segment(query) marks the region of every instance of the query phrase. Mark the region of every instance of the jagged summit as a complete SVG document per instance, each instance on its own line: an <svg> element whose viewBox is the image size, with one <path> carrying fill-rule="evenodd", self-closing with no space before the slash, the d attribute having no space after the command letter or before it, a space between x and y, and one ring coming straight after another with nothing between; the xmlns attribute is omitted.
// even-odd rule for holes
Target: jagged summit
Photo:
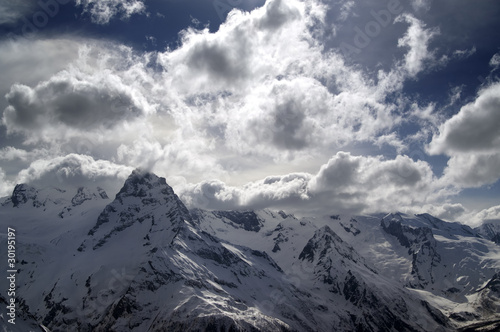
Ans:
<svg viewBox="0 0 500 332"><path fill-rule="evenodd" d="M36 201L38 191L33 187L26 184L17 184L15 187L11 196L11 201L14 207L18 207L19 205L27 203L29 200L33 200L33 205L35 206L39 204Z"/></svg>
<svg viewBox="0 0 500 332"><path fill-rule="evenodd" d="M173 195L173 190L166 182L165 178L159 177L155 174L139 168L133 171L126 180L121 190L117 193L117 197L125 197L129 196L142 197L146 196L146 192L154 188L163 187L170 189L168 193Z"/></svg>
<svg viewBox="0 0 500 332"><path fill-rule="evenodd" d="M95 225L88 233L91 238L84 241L78 250L83 251L89 244L94 250L107 243L109 238L128 232L135 232L146 238L146 243L151 243L151 238L155 238L162 232L170 231L162 235L167 239L172 240L186 222L190 224L192 223L189 211L167 183L165 179L147 171L136 169L131 174L115 197L114 201L107 205L99 216ZM163 242L161 238L156 242Z"/></svg>
<svg viewBox="0 0 500 332"><path fill-rule="evenodd" d="M11 196L5 199L1 205L8 208L22 209L24 214L33 209L43 213L50 213L56 211L59 218L64 219L76 213L82 213L91 206L94 207L104 206L105 202L109 199L105 190L99 187L80 187L73 190L70 188L63 189L55 186L43 187L39 188L30 184L22 183L24 184L17 184L14 189Z"/></svg>
<svg viewBox="0 0 500 332"><path fill-rule="evenodd" d="M182 201L178 197L170 186L166 182L165 178L157 176L156 174L140 169L135 169L126 180L123 186L116 195L115 200L119 202L122 206L125 200L132 200L139 201L145 205L157 205L174 204L182 213L184 218L190 219L189 212Z"/></svg>

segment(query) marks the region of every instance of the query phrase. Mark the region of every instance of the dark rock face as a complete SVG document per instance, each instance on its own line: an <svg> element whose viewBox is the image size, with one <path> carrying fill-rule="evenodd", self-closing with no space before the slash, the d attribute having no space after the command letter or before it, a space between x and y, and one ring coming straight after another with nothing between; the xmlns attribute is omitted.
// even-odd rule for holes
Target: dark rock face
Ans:
<svg viewBox="0 0 500 332"><path fill-rule="evenodd" d="M402 246L408 249L408 253L412 258L412 273L414 280L409 284L413 287L422 288L430 283L434 283L434 279L433 268L440 264L441 258L436 249L436 241L430 228L426 227L421 227L415 228L402 224L402 218L397 214L383 218L381 222L382 229L387 233L395 237Z"/></svg>
<svg viewBox="0 0 500 332"><path fill-rule="evenodd" d="M356 263L362 260L361 256L349 245L342 240L336 233L332 231L330 227L325 226L318 231L317 231L314 237L310 240L308 242L302 251L299 256L299 260L307 260L311 262L315 260L322 259L333 251L342 259L350 260Z"/></svg>
<svg viewBox="0 0 500 332"><path fill-rule="evenodd" d="M11 201L12 201L14 207L18 207L18 206L26 203L30 200L33 200L33 206L38 207L42 205L42 203L37 200L37 190L34 188L25 184L19 184L15 186L15 188L11 197Z"/></svg>
<svg viewBox="0 0 500 332"><path fill-rule="evenodd" d="M488 282L484 287L478 290L479 296L477 304L479 311L483 313L483 315L494 315L499 313L500 307L500 273L496 273Z"/></svg>
<svg viewBox="0 0 500 332"><path fill-rule="evenodd" d="M499 245L500 245L500 224L488 223L486 223L481 226L474 229L481 236Z"/></svg>
<svg viewBox="0 0 500 332"><path fill-rule="evenodd" d="M101 188L97 186L97 193L95 192L91 192L88 188L84 187L80 187L77 192L75 196L71 199L71 202L73 207L81 205L86 201L88 201L98 199L108 199L107 193Z"/></svg>
<svg viewBox="0 0 500 332"><path fill-rule="evenodd" d="M213 213L216 217L221 218L225 218L249 231L258 232L262 226L262 222L259 218L254 211L246 211L242 212L238 211L214 211Z"/></svg>
<svg viewBox="0 0 500 332"><path fill-rule="evenodd" d="M347 233L351 233L355 236L359 235L361 231L356 227L357 220L353 218L352 217L348 224L344 224L341 222L339 222L340 224L344 229Z"/></svg>
<svg viewBox="0 0 500 332"><path fill-rule="evenodd" d="M213 250L206 249L204 248L197 251L196 253L199 257L210 260L214 261L219 264L228 267L240 261L240 259L230 251L223 247L220 252Z"/></svg>
<svg viewBox="0 0 500 332"><path fill-rule="evenodd" d="M278 231L280 231L279 226L280 228L281 224L274 230L279 232L278 233L273 239L274 243L274 248L273 246L272 252L277 252L281 250L280 245L280 243L287 242L289 238L282 233Z"/></svg>
<svg viewBox="0 0 500 332"><path fill-rule="evenodd" d="M363 316L351 316L355 331L419 331L412 326L410 316L410 310L401 294L394 290L389 291L390 295L381 295L388 291L382 291L373 282L377 277L377 272L365 263L362 257L327 226L325 226L316 232L314 236L306 245L298 258L314 264L314 275L318 282L323 283L330 294L332 300L341 297L353 306L362 310ZM448 326L447 318L440 316L439 325ZM426 303L422 304L423 310L434 310ZM387 296L391 296L388 302Z"/></svg>

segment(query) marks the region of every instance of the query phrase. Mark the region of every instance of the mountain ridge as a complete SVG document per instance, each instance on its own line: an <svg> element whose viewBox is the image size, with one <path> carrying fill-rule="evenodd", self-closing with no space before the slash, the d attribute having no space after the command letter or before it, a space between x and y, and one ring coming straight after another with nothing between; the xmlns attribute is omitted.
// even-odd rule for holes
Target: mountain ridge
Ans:
<svg viewBox="0 0 500 332"><path fill-rule="evenodd" d="M103 190L78 187L74 192L64 192L65 199L38 199L38 193L45 190L23 185L17 186L10 199L5 199L0 209L2 224L16 227L21 248L18 254L18 315L32 329L41 324L52 331L167 331L229 330L242 331L328 331L334 329L342 331L447 331L495 318L499 300L497 282L500 269L500 247L477 230L443 221L428 215L410 216L398 213L384 216L334 216L311 218L297 218L282 211L222 211L188 210L164 179L149 172L135 170L111 202ZM31 236L33 221L45 230L43 236ZM55 216L69 208L62 217L44 219L39 216ZM19 206L31 202L43 203L29 205L29 209L19 210ZM5 293L0 293L2 302L7 300Z"/></svg>

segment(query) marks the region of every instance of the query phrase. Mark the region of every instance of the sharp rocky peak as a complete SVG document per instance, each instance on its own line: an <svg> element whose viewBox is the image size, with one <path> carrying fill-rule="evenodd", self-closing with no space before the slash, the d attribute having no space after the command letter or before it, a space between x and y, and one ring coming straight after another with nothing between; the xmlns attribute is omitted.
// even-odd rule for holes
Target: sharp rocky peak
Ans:
<svg viewBox="0 0 500 332"><path fill-rule="evenodd" d="M353 247L346 243L328 226L324 226L315 232L314 236L309 241L299 256L299 260L307 260L311 262L315 260L321 260L332 253L334 253L333 256L337 257L341 260L345 259L353 261L353 262L364 261L354 249Z"/></svg>
<svg viewBox="0 0 500 332"><path fill-rule="evenodd" d="M22 204L26 203L30 200L34 200L34 206L36 200L38 191L33 187L26 184L17 184L15 187L11 197L11 201L14 207L16 207Z"/></svg>
<svg viewBox="0 0 500 332"><path fill-rule="evenodd" d="M117 194L117 198L122 198L130 196L135 197L146 197L148 192L156 188L160 188L164 190L164 194L174 194L172 189L166 182L165 178L159 177L153 173L145 171L140 169L135 169L127 179L121 189Z"/></svg>
<svg viewBox="0 0 500 332"><path fill-rule="evenodd" d="M49 205L60 206L67 203L67 191L53 186L42 188L23 183L16 185L10 198L6 200L3 206L10 205L15 208L26 207L42 208L44 211Z"/></svg>
<svg viewBox="0 0 500 332"><path fill-rule="evenodd" d="M135 169L125 182L123 186L116 196L115 200L106 206L99 216L95 225L88 234L92 238L83 242L79 250L85 249L91 241L94 249L103 246L113 236L125 231L138 232L135 227L144 228L145 233L150 234L144 237L150 241L150 235L154 233L159 234L167 229L171 229L167 233L175 237L185 223L192 224L192 219L188 210L164 179L152 173L137 169Z"/></svg>
<svg viewBox="0 0 500 332"><path fill-rule="evenodd" d="M155 174L141 169L135 169L127 179L121 189L117 194L115 200L117 200L123 205L125 200L135 200L139 199L142 205L164 205L169 203L173 203L179 207L187 215L189 214L187 209L163 177L159 177Z"/></svg>

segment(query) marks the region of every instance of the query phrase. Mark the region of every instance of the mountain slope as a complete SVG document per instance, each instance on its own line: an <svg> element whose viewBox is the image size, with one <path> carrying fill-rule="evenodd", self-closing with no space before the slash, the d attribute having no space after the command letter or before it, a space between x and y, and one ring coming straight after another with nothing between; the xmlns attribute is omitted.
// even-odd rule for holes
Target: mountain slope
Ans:
<svg viewBox="0 0 500 332"><path fill-rule="evenodd" d="M2 229L14 226L18 235L16 296L19 326L5 325L11 331L33 329L40 323L52 331L330 331L446 331L484 320L495 321L500 301L497 287L500 268L500 247L466 226L445 222L428 215L410 216L399 214L364 216L336 216L299 219L282 211L220 211L188 210L164 179L137 169L129 177L112 202L101 188L56 189L18 185L11 197L1 200L0 212ZM3 283L0 301L8 300ZM5 246L6 236L2 233L0 245Z"/></svg>

